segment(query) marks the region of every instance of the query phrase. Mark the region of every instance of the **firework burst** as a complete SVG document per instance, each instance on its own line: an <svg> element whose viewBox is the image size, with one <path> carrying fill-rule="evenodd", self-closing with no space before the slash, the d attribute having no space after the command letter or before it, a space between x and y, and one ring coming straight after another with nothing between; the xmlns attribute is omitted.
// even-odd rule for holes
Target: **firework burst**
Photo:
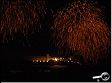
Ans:
<svg viewBox="0 0 112 83"><path fill-rule="evenodd" d="M34 1L30 0L26 1L20 0L7 1L3 0L2 2L1 0L1 9L0 24L0 41L4 42L3 43L11 39L13 40L14 37L18 34L23 35L21 36L27 37L32 34L36 32L35 31L39 30L41 27L41 21L44 17L46 13L45 11L46 9L45 2L41 0L37 1L33 0Z"/></svg>
<svg viewBox="0 0 112 83"><path fill-rule="evenodd" d="M56 46L57 46L61 49L62 49L66 46L70 48L72 50L83 56L85 62L89 62L90 61L94 63L98 61L100 59L104 58L106 55L107 49L110 45L110 31L107 24L105 22L102 18L101 10L95 6L96 5L92 3L87 1L83 1L77 0L77 1L71 4L70 7L65 8L57 13L54 22L53 29L55 33L54 32L55 41L54 41Z"/></svg>

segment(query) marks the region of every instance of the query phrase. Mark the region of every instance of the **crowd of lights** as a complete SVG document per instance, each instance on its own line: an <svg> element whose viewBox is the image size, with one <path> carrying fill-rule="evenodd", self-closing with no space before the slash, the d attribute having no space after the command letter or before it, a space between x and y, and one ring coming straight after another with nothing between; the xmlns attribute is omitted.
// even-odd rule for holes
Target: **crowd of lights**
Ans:
<svg viewBox="0 0 112 83"><path fill-rule="evenodd" d="M48 61L34 61L33 59L33 62L50 62ZM76 61L60 61L63 62L70 62L74 63ZM61 62L57 60L54 60L54 63L56 61L57 62Z"/></svg>
<svg viewBox="0 0 112 83"><path fill-rule="evenodd" d="M59 61L64 62L70 62L75 63L77 61L68 60L64 60L64 57L62 61L62 58L52 58L54 59L50 59L53 60L55 62L61 62ZM33 62L49 62L50 60L49 61L45 60L33 60Z"/></svg>

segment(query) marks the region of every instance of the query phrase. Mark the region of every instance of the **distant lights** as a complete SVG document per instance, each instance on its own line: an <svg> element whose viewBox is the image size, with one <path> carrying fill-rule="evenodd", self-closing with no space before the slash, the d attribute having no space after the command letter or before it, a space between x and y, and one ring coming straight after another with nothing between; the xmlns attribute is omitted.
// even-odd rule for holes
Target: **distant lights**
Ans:
<svg viewBox="0 0 112 83"><path fill-rule="evenodd" d="M69 58L70 60L72 59L70 58Z"/></svg>
<svg viewBox="0 0 112 83"><path fill-rule="evenodd" d="M35 61L38 62L47 62L49 61L45 61L33 60L34 63Z"/></svg>
<svg viewBox="0 0 112 83"><path fill-rule="evenodd" d="M72 60L71 62L73 62Z"/></svg>
<svg viewBox="0 0 112 83"><path fill-rule="evenodd" d="M68 60L63 58L59 58L55 57L55 58L50 59L56 62L59 62L57 61L61 62L65 62L76 63L81 64L78 62L76 62L72 60L71 61L69 57ZM44 60L40 59L42 60L32 60L32 62L42 62L45 63L50 61L48 60L42 59ZM65 60L62 60L63 59Z"/></svg>

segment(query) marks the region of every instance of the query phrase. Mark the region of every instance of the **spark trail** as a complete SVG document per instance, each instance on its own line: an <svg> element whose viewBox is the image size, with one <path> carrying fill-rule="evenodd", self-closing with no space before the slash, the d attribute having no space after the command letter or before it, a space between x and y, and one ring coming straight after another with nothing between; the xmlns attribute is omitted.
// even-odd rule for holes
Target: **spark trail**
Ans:
<svg viewBox="0 0 112 83"><path fill-rule="evenodd" d="M14 39L14 36L15 38L17 34L21 35L25 37L27 37L39 30L41 27L41 22L44 17L46 13L46 9L45 2L41 0L37 1L33 0L34 1L30 0L25 0L27 1L21 0L16 0L10 1L4 0L0 2L1 4L1 9L0 24L0 41L4 43Z"/></svg>
<svg viewBox="0 0 112 83"><path fill-rule="evenodd" d="M99 61L98 60L103 58L106 57L107 50L110 45L110 31L108 26L104 20L102 18L102 11L98 8L94 4L89 1L86 0L82 2L83 1L78 0L74 2L70 5L70 6L59 11L58 12L55 16L56 16L54 22L53 28L54 32L54 38L55 45L61 49L62 49L66 46L65 45L67 46L72 50L83 56L84 60L86 63L89 62L95 63Z"/></svg>

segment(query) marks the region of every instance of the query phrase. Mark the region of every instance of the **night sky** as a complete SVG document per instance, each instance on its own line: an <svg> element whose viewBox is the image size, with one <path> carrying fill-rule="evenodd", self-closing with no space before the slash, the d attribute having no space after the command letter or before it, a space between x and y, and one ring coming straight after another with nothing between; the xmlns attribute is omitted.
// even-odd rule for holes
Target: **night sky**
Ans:
<svg viewBox="0 0 112 83"><path fill-rule="evenodd" d="M1 51L5 54L0 54L1 56L2 57L6 55L7 56L13 57L14 56L30 56L35 55L40 53L40 55L43 54L41 55L48 53L57 53L58 49L58 48L54 46L52 38L53 31L52 31L51 27L53 23L54 18L53 17L53 16L57 11L58 10L66 6L66 4L74 2L76 0L62 0L64 1L60 0L45 0L47 8L46 14L44 19L43 19L41 23L42 23L42 27L38 33L38 31L36 32L35 30L35 34L32 35L28 38L26 38L22 36L19 34L17 34L16 38L13 40L11 40L7 43L0 43L0 47ZM104 18L110 27L110 12L111 0L93 0L94 2L97 1L99 5L104 13ZM34 26L36 26L35 24Z"/></svg>

